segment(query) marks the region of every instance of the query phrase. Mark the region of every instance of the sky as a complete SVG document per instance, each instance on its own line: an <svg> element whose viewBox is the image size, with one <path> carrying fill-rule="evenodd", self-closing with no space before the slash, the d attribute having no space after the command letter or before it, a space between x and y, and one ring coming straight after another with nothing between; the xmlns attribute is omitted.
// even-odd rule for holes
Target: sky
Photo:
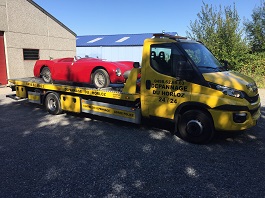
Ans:
<svg viewBox="0 0 265 198"><path fill-rule="evenodd" d="M242 24L246 20L252 20L251 16L253 9L261 5L261 0L202 0L140 0L33 0L39 5L65 25L79 36L88 35L99 35L122 34L154 33L169 32L176 32L182 36L186 36L186 31L190 31L190 22L198 19L197 15L202 10L203 2L219 9L219 6L233 6L234 2Z"/></svg>

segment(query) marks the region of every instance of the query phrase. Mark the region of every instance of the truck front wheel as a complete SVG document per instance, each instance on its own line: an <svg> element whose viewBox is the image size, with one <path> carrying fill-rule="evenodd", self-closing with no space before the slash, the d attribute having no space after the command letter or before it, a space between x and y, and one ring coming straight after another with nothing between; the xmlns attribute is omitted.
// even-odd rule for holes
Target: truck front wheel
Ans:
<svg viewBox="0 0 265 198"><path fill-rule="evenodd" d="M189 110L182 114L179 121L178 122L178 130L180 134L181 137L185 140L189 142L199 144L203 144L209 142L213 137L215 132L214 129L213 125L212 120L208 114L202 111L198 110Z"/></svg>
<svg viewBox="0 0 265 198"><path fill-rule="evenodd" d="M45 105L46 109L50 114L57 115L61 113L62 113L61 105L60 102L59 95L55 93L50 93L46 96L45 101Z"/></svg>

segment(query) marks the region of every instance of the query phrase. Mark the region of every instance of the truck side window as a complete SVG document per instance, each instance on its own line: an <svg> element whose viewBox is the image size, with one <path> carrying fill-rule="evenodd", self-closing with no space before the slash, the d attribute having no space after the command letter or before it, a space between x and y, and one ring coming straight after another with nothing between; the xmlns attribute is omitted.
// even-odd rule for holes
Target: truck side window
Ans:
<svg viewBox="0 0 265 198"><path fill-rule="evenodd" d="M166 46L159 44L161 45L152 45L151 48L150 59L151 67L158 72L167 75L174 77L176 77L176 73L179 68L179 66L178 65L188 60L184 57L184 56L176 47L172 46ZM190 67L187 63L187 68L184 69L182 66L182 69L190 71Z"/></svg>
<svg viewBox="0 0 265 198"><path fill-rule="evenodd" d="M172 75L172 71L170 62L169 62L171 54L171 48L157 47L154 45L155 46L151 47L150 59L151 67L158 72L164 74L168 75Z"/></svg>

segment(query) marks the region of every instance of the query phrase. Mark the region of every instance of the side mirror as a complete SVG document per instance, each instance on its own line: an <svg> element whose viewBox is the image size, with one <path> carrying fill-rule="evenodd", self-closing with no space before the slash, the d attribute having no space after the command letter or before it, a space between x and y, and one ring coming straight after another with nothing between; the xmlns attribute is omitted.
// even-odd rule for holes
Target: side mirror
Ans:
<svg viewBox="0 0 265 198"><path fill-rule="evenodd" d="M220 61L223 65L226 71L227 69L228 71L228 64L229 64L227 60L220 60Z"/></svg>
<svg viewBox="0 0 265 198"><path fill-rule="evenodd" d="M138 62L134 62L133 65L134 68L140 68L140 63Z"/></svg>

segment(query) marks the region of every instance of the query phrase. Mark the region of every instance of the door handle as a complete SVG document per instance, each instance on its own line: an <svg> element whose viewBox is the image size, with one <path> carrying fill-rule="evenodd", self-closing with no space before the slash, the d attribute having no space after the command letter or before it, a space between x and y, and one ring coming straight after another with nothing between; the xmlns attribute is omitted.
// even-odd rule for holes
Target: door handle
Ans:
<svg viewBox="0 0 265 198"><path fill-rule="evenodd" d="M150 90L151 86L151 80L146 80L146 89Z"/></svg>

